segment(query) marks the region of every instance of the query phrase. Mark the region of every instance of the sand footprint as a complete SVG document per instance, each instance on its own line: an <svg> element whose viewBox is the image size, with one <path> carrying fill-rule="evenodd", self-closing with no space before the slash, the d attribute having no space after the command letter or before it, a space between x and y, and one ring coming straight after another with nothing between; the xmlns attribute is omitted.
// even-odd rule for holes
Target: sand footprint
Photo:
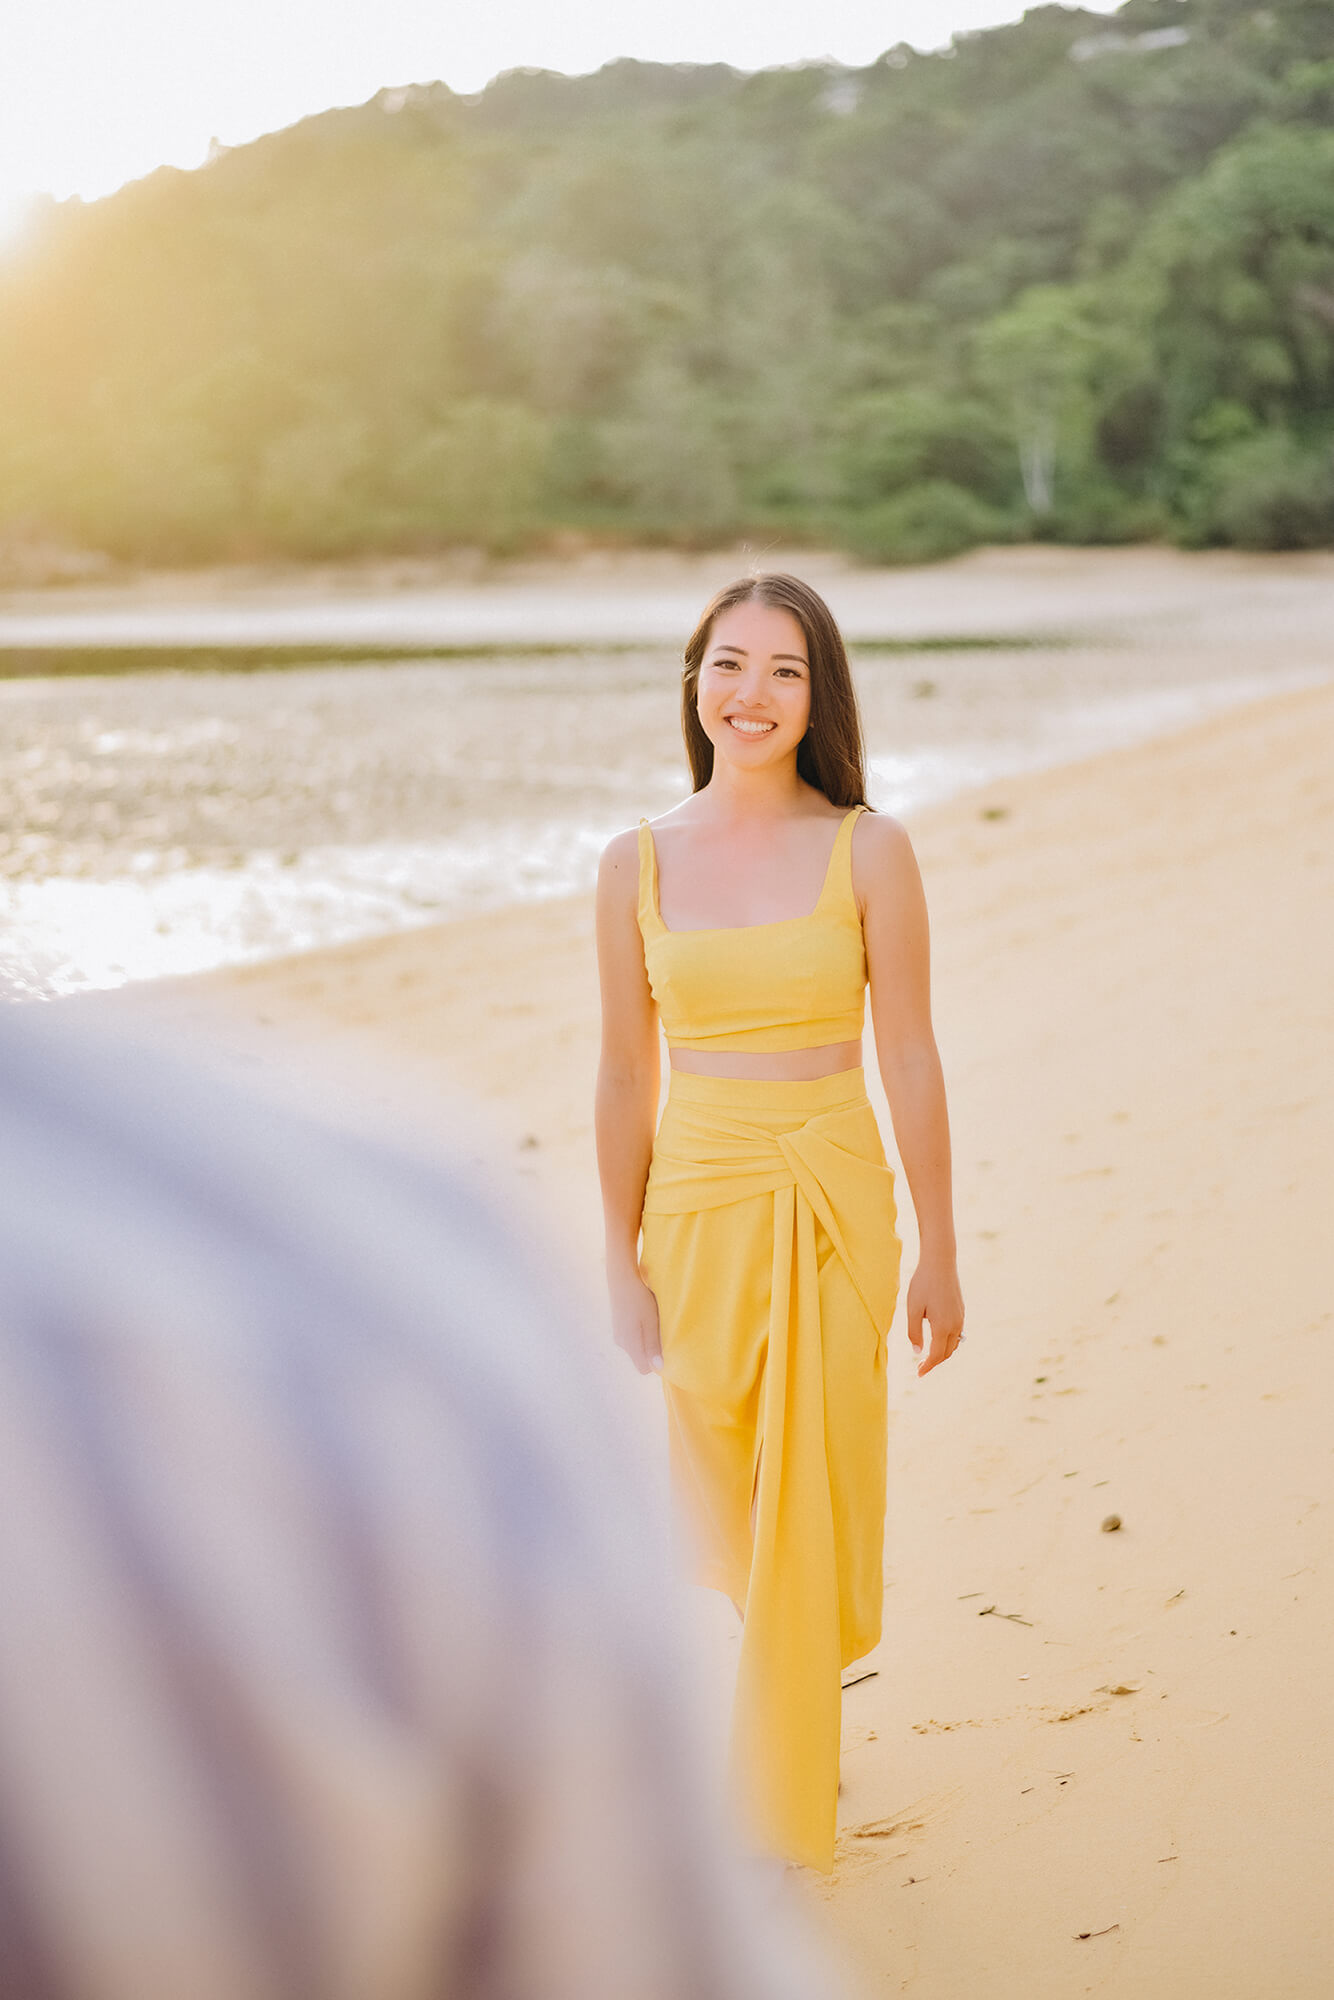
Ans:
<svg viewBox="0 0 1334 2000"><path fill-rule="evenodd" d="M964 1787L956 1787L929 1795L886 1818L867 1821L846 1830L848 1838L858 1840L877 1840L919 1835L929 1831L935 1823L946 1815L965 1796Z"/></svg>

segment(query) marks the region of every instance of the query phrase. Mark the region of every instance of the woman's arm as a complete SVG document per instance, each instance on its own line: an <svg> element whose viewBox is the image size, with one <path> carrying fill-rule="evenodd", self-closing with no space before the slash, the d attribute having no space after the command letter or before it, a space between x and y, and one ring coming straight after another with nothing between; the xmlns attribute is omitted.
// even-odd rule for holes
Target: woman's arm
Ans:
<svg viewBox="0 0 1334 2000"><path fill-rule="evenodd" d="M942 1070L931 1023L928 919L920 876L908 836L892 818L867 815L858 822L854 843L854 878L863 907L872 1014L879 1066L890 1109L896 1141L919 1222L920 1256L907 1297L908 1332L922 1376L952 1354L961 1336L964 1311L957 1271L952 1199L950 1136ZM930 1350L922 1357L924 1319L930 1328Z"/></svg>
<svg viewBox="0 0 1334 2000"><path fill-rule="evenodd" d="M639 1271L639 1232L656 1120L660 1075L657 1014L647 977L637 917L638 835L626 832L613 839L602 856L597 890L597 943L602 1009L601 1050L595 1097L595 1132L605 1220L607 1269L613 1336L641 1372L662 1368L656 1301Z"/></svg>

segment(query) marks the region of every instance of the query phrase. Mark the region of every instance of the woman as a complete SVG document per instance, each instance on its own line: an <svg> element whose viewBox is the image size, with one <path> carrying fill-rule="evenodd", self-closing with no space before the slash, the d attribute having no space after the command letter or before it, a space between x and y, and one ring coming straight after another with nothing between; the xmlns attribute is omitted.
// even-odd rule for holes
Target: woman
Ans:
<svg viewBox="0 0 1334 2000"><path fill-rule="evenodd" d="M729 1593L744 1620L733 1729L733 1758L754 1835L767 1850L825 1870L833 1864L842 1668L877 1644L881 1628L886 1429L885 1337L896 1303L899 1255L892 1182L859 1065L867 979L879 1062L918 1221L922 1255L908 1290L908 1332L922 1376L952 1355L962 1337L943 1080L930 1022L927 922L919 875L905 832L865 806L861 729L845 649L828 607L795 577L764 574L729 585L710 603L685 651L682 719L695 792L679 808L610 842L600 870L597 917L604 1025L596 1114L614 1337L641 1370L659 1370L665 1386L674 1479L699 1528L707 1582ZM671 1090L656 1140L660 1014L670 1048Z"/></svg>

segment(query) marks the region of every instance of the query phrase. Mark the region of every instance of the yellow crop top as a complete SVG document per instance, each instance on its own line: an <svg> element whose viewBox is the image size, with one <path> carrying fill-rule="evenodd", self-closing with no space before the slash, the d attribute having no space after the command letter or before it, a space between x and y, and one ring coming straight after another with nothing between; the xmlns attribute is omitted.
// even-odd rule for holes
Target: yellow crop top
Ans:
<svg viewBox="0 0 1334 2000"><path fill-rule="evenodd" d="M855 1040L863 1034L867 971L862 926L851 880L851 832L863 807L855 807L841 821L817 905L807 916L740 927L670 931L663 922L659 906L656 849L646 820L639 824L638 917L649 981L670 1046L695 1050L783 1052Z"/></svg>

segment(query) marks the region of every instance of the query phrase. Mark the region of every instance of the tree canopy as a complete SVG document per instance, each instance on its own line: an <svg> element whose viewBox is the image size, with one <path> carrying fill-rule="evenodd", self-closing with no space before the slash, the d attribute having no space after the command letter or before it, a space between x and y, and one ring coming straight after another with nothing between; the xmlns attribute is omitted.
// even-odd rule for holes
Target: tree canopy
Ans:
<svg viewBox="0 0 1334 2000"><path fill-rule="evenodd" d="M862 70L822 63L744 76L727 68L615 62L589 78L516 71L466 99L437 83L390 91L217 156L194 173L165 169L96 204L50 204L0 266L0 527L10 524L143 561L427 548L459 542L511 549L560 531L695 543L741 532L831 538L874 559L920 559L993 538L1112 540L1150 535L1274 548L1334 542L1334 0L1128 0L1113 17L1053 4L929 55L899 45Z"/></svg>

